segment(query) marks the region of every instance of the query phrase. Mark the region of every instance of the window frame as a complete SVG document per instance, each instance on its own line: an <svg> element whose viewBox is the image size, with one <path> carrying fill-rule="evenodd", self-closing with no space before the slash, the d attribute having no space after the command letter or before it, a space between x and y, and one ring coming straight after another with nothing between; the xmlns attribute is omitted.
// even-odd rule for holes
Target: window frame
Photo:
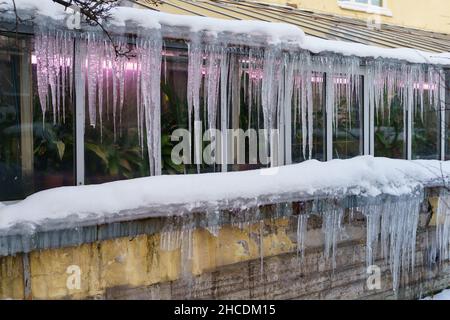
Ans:
<svg viewBox="0 0 450 320"><path fill-rule="evenodd" d="M367 0L367 4L358 2L355 0L337 0L338 6L342 9L347 10L360 11L372 14L376 14L385 16L392 17L393 15L391 10L389 10L387 0L382 0L381 6L372 3L373 0Z"/></svg>

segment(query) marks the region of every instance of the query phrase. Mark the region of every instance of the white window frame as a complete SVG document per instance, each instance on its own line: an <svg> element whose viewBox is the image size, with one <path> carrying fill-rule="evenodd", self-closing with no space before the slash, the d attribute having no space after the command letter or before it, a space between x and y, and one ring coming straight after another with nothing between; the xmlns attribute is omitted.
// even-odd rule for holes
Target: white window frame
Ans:
<svg viewBox="0 0 450 320"><path fill-rule="evenodd" d="M392 11L388 9L388 7L387 0L382 0L382 6L374 5L372 4L372 0L368 0L368 4L356 2L356 0L349 0L345 1L341 0L338 0L338 6L342 9L357 11L366 12L366 13L382 15L391 17L393 16Z"/></svg>

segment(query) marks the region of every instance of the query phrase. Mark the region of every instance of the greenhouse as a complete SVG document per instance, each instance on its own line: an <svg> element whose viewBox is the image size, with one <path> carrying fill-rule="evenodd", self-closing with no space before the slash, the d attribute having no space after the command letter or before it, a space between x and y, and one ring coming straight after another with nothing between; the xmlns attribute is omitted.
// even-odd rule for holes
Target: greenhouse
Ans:
<svg viewBox="0 0 450 320"><path fill-rule="evenodd" d="M375 41L348 42L353 36L336 26L336 38L321 37L321 25L300 20L295 10L243 1L165 1L157 8L141 5L113 6L102 27L82 20L77 8L57 5L54 1L19 0L0 2L0 298L117 298L143 296L147 298L284 298L390 296L419 297L423 292L444 288L450 271L450 218L448 184L450 180L450 63L449 42L443 38L393 37L392 30L378 33ZM379 263L388 277L381 292L366 290L366 268ZM87 267L82 288L65 287L66 267ZM172 5L182 11L200 5L205 16L190 16L163 11ZM259 19L284 13L299 24ZM237 18L226 20L207 16L207 9ZM255 15L251 21L234 17L237 12ZM363 31L355 31L354 38L365 38ZM318 285L318 294L308 287Z"/></svg>
<svg viewBox="0 0 450 320"><path fill-rule="evenodd" d="M65 25L69 12L53 12L48 8L23 1L22 14L33 18L19 26L20 32L1 33L2 100L1 201L18 200L39 190L57 186L92 184L151 175L233 171L297 163L310 159L319 160L344 159L360 155L370 155L402 159L445 159L449 157L446 98L446 65L450 64L448 54L437 54L410 49L387 49L354 44L351 50L346 42L329 41L305 35L301 29L291 25L257 22L234 21L223 25L220 20L209 18L174 18L169 14L131 8L117 8L110 24L112 43L103 32L88 26L81 30L72 30ZM181 161L173 161L172 150L184 136L176 136L177 129L186 129L188 143L181 153ZM14 22L14 16L2 15L4 30ZM203 150L209 144L212 159L204 159ZM237 138L230 129L242 129L243 137Z"/></svg>

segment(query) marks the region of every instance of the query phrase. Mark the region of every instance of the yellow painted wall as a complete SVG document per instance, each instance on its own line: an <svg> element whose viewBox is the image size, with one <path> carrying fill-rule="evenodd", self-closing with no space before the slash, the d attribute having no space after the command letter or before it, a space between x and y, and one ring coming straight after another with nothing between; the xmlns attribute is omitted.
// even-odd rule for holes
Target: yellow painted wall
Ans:
<svg viewBox="0 0 450 320"><path fill-rule="evenodd" d="M429 0L425 1L417 0L385 0L385 5L392 13L392 17L380 15L381 22L389 24L415 28L425 30L450 34L450 0ZM338 0L265 0L263 2L281 4L290 4L302 9L307 9L318 12L323 12L343 16L347 16L366 20L373 16L372 14L340 8L338 4Z"/></svg>
<svg viewBox="0 0 450 320"><path fill-rule="evenodd" d="M35 251L29 254L31 289L31 299L77 299L103 297L108 288L121 287L145 287L158 283L173 281L189 274L198 275L216 268L240 262L259 259L261 254L266 257L292 252L296 249L296 244L287 234L290 222L286 219L281 218L273 221L248 225L243 229L229 226L223 227L215 236L205 229L197 229L192 232L192 247L183 250L181 246L167 247L160 245L163 241L160 234L121 238L73 247ZM24 299L24 272L21 254L16 256L0 257L0 299ZM73 272L70 268L74 266L78 267L80 279L79 287L72 288L66 284ZM262 242L258 241L261 234L263 234Z"/></svg>

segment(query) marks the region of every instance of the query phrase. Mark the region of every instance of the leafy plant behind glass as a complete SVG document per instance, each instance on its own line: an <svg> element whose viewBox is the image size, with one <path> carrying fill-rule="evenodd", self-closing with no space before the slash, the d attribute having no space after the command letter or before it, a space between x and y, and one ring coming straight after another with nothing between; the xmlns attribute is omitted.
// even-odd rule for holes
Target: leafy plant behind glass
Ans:
<svg viewBox="0 0 450 320"><path fill-rule="evenodd" d="M386 114L383 116L380 112L376 118L375 147L376 156L395 158L403 158L403 110L399 96L395 96L391 105L389 121ZM384 101L387 106L387 96L385 95Z"/></svg>
<svg viewBox="0 0 450 320"><path fill-rule="evenodd" d="M128 129L114 139L114 133L105 126L103 128L102 139L99 139L97 130L92 128L86 128L85 144L86 156L86 164L89 168L88 172L94 172L99 173L92 183L134 178L148 175L148 162L145 155L142 151L138 144L138 134L135 128Z"/></svg>
<svg viewBox="0 0 450 320"><path fill-rule="evenodd" d="M179 128L187 128L187 107L186 102L180 100L173 88L167 83L162 82L161 85L162 94L161 109L161 137L162 159L162 166L164 174L181 174L188 170L187 166L182 164L178 165L173 163L171 155L173 148L178 142L171 141L171 136L173 131Z"/></svg>
<svg viewBox="0 0 450 320"><path fill-rule="evenodd" d="M48 173L59 173L72 171L73 165L73 144L74 140L73 133L72 116L71 112L67 112L64 121L60 120L55 124L51 115L47 114L44 123L38 100L34 98L35 103L35 107L33 123L34 149L34 165L36 170Z"/></svg>

